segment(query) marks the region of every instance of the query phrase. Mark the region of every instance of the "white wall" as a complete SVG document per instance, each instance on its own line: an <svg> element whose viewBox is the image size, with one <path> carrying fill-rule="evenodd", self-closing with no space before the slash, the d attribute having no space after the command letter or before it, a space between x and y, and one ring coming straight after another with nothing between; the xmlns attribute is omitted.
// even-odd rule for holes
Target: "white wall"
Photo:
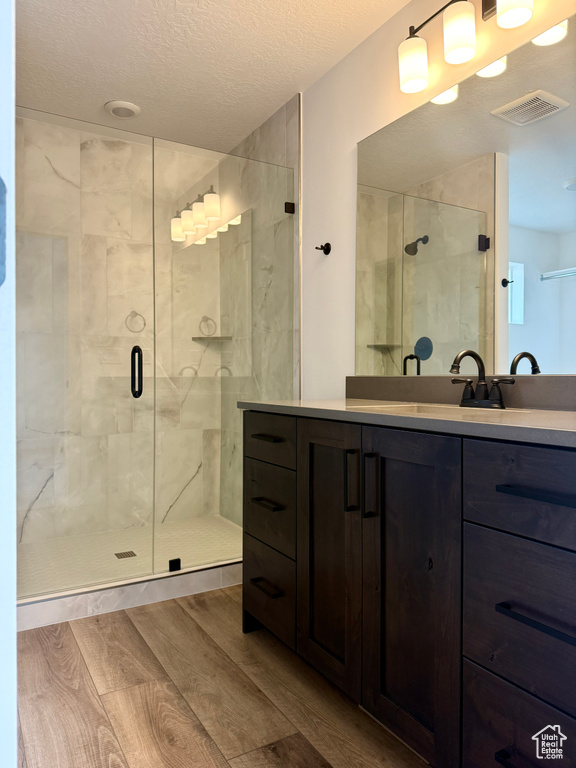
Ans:
<svg viewBox="0 0 576 768"><path fill-rule="evenodd" d="M439 8L439 0L413 0L303 94L302 265L303 398L327 398L343 396L346 376L354 374L354 297L356 189L356 143L418 106L576 11L576 0L535 0L535 15L530 23L516 30L500 30L493 19L487 22L478 21L478 56L470 63L456 67L443 62L441 17L430 23L422 33L428 43L430 65L430 86L424 93L413 95L401 94L398 84L397 45L408 35L408 26L419 24ZM332 253L327 257L314 248L327 240L333 244ZM473 0L480 18L481 0Z"/></svg>
<svg viewBox="0 0 576 768"><path fill-rule="evenodd" d="M573 372L576 368L576 345L574 339L574 335L576 327L576 276L554 281L559 283L560 305L560 342L559 357L562 372ZM576 268L576 232L563 234L559 236L559 254L558 269Z"/></svg>
<svg viewBox="0 0 576 768"><path fill-rule="evenodd" d="M7 275L5 283L0 287L0 527L0 656L2 667L0 691L0 749L2 766L16 766L16 680L15 645L16 634L15 615L16 586L15 581L16 516L15 489L15 402L14 361L15 339L14 270L14 71L13 5L12 0L1 0L0 5L0 175L8 190L7 247Z"/></svg>

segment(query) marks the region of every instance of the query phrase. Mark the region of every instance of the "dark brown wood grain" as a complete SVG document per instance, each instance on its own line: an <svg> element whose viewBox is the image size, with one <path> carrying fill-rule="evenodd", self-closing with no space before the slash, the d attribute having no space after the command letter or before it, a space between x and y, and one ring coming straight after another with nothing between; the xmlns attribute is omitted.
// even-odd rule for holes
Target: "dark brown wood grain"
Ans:
<svg viewBox="0 0 576 768"><path fill-rule="evenodd" d="M461 444L460 439L377 428L363 428L363 451L375 465L366 472L366 481L376 485L365 489L366 498L375 500L371 516L363 519L363 706L437 768L456 768L459 764L461 572Z"/></svg>
<svg viewBox="0 0 576 768"><path fill-rule="evenodd" d="M69 625L65 623L19 633L19 673L18 680L20 717L28 768L104 768L129 768L126 760L105 712Z"/></svg>
<svg viewBox="0 0 576 768"><path fill-rule="evenodd" d="M361 699L361 635L362 579L360 467L361 427L347 423L298 419L297 603L297 649L302 656L356 701Z"/></svg>
<svg viewBox="0 0 576 768"><path fill-rule="evenodd" d="M536 496L546 492L560 502L563 495L576 503L576 451L517 444L470 440L464 440L463 460L464 492L464 517L468 520L544 542L576 551L576 509L564 506L560 503L547 503L536 498L531 499L497 491L497 486L510 486L523 492L533 490Z"/></svg>
<svg viewBox="0 0 576 768"><path fill-rule="evenodd" d="M464 622L463 643L465 656L576 717L576 647L495 611L495 605L505 602L517 613L576 639L576 612L574 602L576 591L576 554L564 550L467 523L465 527L464 548Z"/></svg>
<svg viewBox="0 0 576 768"><path fill-rule="evenodd" d="M518 768L536 768L548 763L569 766L576 765L576 720L530 695L513 685L491 674L466 659L463 666L463 768L486 768L498 765L493 757L501 750L506 750L511 754L510 763ZM565 754L562 759L550 760L537 759L536 744L532 737L548 725L557 725L568 738L564 743Z"/></svg>
<svg viewBox="0 0 576 768"><path fill-rule="evenodd" d="M102 701L131 768L227 768L228 764L224 757L172 682L156 680L104 695Z"/></svg>
<svg viewBox="0 0 576 768"><path fill-rule="evenodd" d="M124 611L118 611L73 621L70 625L86 662L99 694L103 694L154 680L166 678L166 673L150 649L146 644Z"/></svg>
<svg viewBox="0 0 576 768"><path fill-rule="evenodd" d="M244 510L243 521L244 531L290 558L294 559L296 552L296 473L292 470L247 458L244 461Z"/></svg>
<svg viewBox="0 0 576 768"><path fill-rule="evenodd" d="M296 419L292 417L272 414L247 411L244 415L244 455L256 459L295 470L296 464ZM274 438L278 442L273 442L267 438Z"/></svg>

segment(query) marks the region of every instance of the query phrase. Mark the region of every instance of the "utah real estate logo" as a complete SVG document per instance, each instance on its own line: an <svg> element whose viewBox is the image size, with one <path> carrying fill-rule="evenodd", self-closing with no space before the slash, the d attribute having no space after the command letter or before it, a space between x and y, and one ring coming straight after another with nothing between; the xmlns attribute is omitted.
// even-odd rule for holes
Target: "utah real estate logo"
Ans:
<svg viewBox="0 0 576 768"><path fill-rule="evenodd" d="M562 733L559 725L548 725L531 738L536 742L536 755L538 759L563 759L563 744L568 738Z"/></svg>

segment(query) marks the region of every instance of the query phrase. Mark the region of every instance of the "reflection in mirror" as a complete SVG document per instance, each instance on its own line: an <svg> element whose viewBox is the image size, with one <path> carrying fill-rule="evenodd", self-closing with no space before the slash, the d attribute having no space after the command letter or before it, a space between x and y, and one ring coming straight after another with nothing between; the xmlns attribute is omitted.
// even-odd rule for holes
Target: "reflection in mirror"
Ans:
<svg viewBox="0 0 576 768"><path fill-rule="evenodd" d="M356 374L366 375L417 375L417 365L409 355L419 356L422 375L448 374L453 357L464 348L476 349L485 360L487 372L507 372L514 357L525 350L534 354L543 373L576 373L576 346L571 338L576 319L576 18L570 20L567 36L556 45L541 47L530 43L507 55L506 67L497 77L473 76L459 85L459 99L449 104L426 104L358 144L357 256L356 261ZM518 373L531 373L530 360L521 360ZM475 365L467 359L461 373L475 373ZM424 342L428 358L418 354Z"/></svg>

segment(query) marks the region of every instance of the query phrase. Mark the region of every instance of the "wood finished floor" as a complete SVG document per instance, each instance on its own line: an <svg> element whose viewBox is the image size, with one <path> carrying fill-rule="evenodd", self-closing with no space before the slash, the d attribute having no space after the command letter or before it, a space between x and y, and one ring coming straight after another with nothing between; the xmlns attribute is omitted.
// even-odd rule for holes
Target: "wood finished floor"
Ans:
<svg viewBox="0 0 576 768"><path fill-rule="evenodd" d="M230 588L19 633L19 768L288 768L423 768L422 761L265 630L243 636L241 629L241 587Z"/></svg>

